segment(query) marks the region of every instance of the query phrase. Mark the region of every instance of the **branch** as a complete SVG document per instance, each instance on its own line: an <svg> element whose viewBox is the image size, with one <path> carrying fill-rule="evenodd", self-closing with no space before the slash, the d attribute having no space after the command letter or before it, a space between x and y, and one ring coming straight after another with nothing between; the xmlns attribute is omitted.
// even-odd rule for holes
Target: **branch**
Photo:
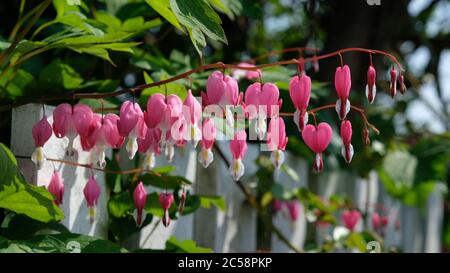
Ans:
<svg viewBox="0 0 450 273"><path fill-rule="evenodd" d="M260 70L269 67L286 65L297 64L316 61L341 55L346 52L363 52L371 54L378 54L386 56L393 62L398 65L399 69L403 71L403 68L394 56L383 51L371 49L359 48L346 48L323 55L310 57L299 60L297 59L285 60L252 67L242 66L231 64L226 64L219 62L211 64L203 65L167 79L147 84L144 84L107 93L79 93L73 92L59 95L24 99L11 104L5 105L0 107L0 112L29 103L37 102L41 103L60 100L70 100L92 98L90 99L108 98L117 96L128 93L139 95L144 89L164 85L178 80L187 78L192 74L201 72L206 70L217 69L234 69L252 71Z"/></svg>

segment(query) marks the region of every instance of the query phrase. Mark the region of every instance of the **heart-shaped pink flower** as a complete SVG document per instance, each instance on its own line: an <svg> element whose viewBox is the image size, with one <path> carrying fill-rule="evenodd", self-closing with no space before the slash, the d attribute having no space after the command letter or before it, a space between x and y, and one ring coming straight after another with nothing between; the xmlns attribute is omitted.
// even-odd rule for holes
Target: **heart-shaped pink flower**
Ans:
<svg viewBox="0 0 450 273"><path fill-rule="evenodd" d="M239 90L237 80L227 75L221 74L223 73L219 71L215 71L208 77L206 85L206 94L202 92L202 100L205 105L215 104L224 107L228 105L236 106L240 101L242 95L239 95Z"/></svg>
<svg viewBox="0 0 450 273"><path fill-rule="evenodd" d="M143 112L140 107L138 103L134 103L130 101L125 101L121 106L119 119L117 122L117 126L119 133L121 137L127 137L128 139L126 146L126 151L127 149L129 159L133 159L136 152L138 148L137 139L141 139L145 137L147 128L144 121L144 117Z"/></svg>
<svg viewBox="0 0 450 273"><path fill-rule="evenodd" d="M350 110L350 103L348 99L351 88L351 76L350 69L346 64L342 67L337 67L335 74L335 80L334 82L336 91L339 98L336 103L336 110L341 120L345 118L347 114Z"/></svg>
<svg viewBox="0 0 450 273"><path fill-rule="evenodd" d="M300 76L295 76L290 80L289 89L290 96L293 103L296 109L294 116L294 121L297 125L299 130L302 131L308 120L307 108L309 103L311 92L311 78L305 75Z"/></svg>
<svg viewBox="0 0 450 273"><path fill-rule="evenodd" d="M67 155L74 156L73 141L76 136L79 135L82 137L88 133L90 126L94 119L94 115L91 109L86 105L82 104L78 104L73 106L67 103L63 103L56 107L53 113L53 130L57 138L62 138L66 136L69 138L69 144L67 150Z"/></svg>
<svg viewBox="0 0 450 273"><path fill-rule="evenodd" d="M279 98L279 89L275 84L271 83L266 83L262 84L257 82L250 85L247 89L245 93L245 103L246 111L249 115L249 118L256 118L258 113L263 110L263 116L271 117L275 114L278 114L278 111L272 113L272 106L280 108L282 102Z"/></svg>
<svg viewBox="0 0 450 273"><path fill-rule="evenodd" d="M306 125L302 133L302 137L304 141L309 148L316 153L316 155L313 166L315 171L319 172L323 169L323 165L322 152L326 150L331 141L332 135L332 129L327 123L323 122L316 127L310 124Z"/></svg>
<svg viewBox="0 0 450 273"><path fill-rule="evenodd" d="M347 210L342 213L342 222L344 223L345 227L351 231L353 231L358 223L361 217L361 213L357 210Z"/></svg>

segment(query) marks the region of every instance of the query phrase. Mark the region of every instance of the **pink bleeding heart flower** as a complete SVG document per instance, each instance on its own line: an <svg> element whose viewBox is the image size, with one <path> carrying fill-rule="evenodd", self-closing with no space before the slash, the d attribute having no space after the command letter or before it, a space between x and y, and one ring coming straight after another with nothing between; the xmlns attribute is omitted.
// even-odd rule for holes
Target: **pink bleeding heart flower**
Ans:
<svg viewBox="0 0 450 273"><path fill-rule="evenodd" d="M174 155L175 150L175 146L180 147L184 146L186 142L187 141L183 138L187 133L187 124L185 118L184 120L184 116L180 116L179 118L175 120L171 126L171 129L166 132L166 135L164 143L163 141L165 155L169 163L172 162Z"/></svg>
<svg viewBox="0 0 450 273"><path fill-rule="evenodd" d="M400 87L400 92L402 95L405 94L407 88L404 82L404 78L403 74L400 74L398 78L399 83Z"/></svg>
<svg viewBox="0 0 450 273"><path fill-rule="evenodd" d="M64 187L64 185L60 176L58 172L54 171L52 175L51 180L47 188L47 189L54 197L54 203L59 206L63 203Z"/></svg>
<svg viewBox="0 0 450 273"><path fill-rule="evenodd" d="M376 94L376 72L375 68L371 65L370 64L367 74L367 80L366 91L365 91L368 102L372 104L375 98Z"/></svg>
<svg viewBox="0 0 450 273"><path fill-rule="evenodd" d="M278 199L274 199L272 202L272 207L274 212L276 213L282 210L284 205L285 205L285 201L284 203L283 201Z"/></svg>
<svg viewBox="0 0 450 273"><path fill-rule="evenodd" d="M351 76L350 69L346 64L342 67L337 67L335 74L335 87L337 94L339 98L336 103L336 110L341 120L345 118L347 114L350 110L350 102L348 99L350 93L351 85Z"/></svg>
<svg viewBox="0 0 450 273"><path fill-rule="evenodd" d="M233 126L234 124L233 114L232 113L231 108L240 104L242 100L243 94L239 92L237 80L227 75L225 75L219 71L215 71L208 77L206 85L206 94L203 92L201 92L202 101L204 105L217 105L221 107L225 112L225 117L229 126Z"/></svg>
<svg viewBox="0 0 450 273"><path fill-rule="evenodd" d="M232 176L235 181L238 181L243 175L245 171L245 167L242 161L247 151L247 145L246 140L247 136L245 130L240 130L235 133L233 138L230 142L230 148L233 158L232 164L231 164L229 169Z"/></svg>
<svg viewBox="0 0 450 273"><path fill-rule="evenodd" d="M314 152L316 153L313 168L316 172L320 172L323 168L322 152L326 150L331 141L332 135L332 129L327 123L323 122L316 126L318 127L309 124L305 126L304 130L302 132L302 137L307 146Z"/></svg>
<svg viewBox="0 0 450 273"><path fill-rule="evenodd" d="M89 128L94 119L94 115L91 109L87 105L81 104L77 104L74 106L66 103L62 103L56 107L53 113L53 130L57 138L62 138L67 136L69 140L69 144L67 150L67 155L74 156L73 141L77 135L84 136L88 133Z"/></svg>
<svg viewBox="0 0 450 273"><path fill-rule="evenodd" d="M43 147L47 141L48 141L52 134L52 127L48 121L46 115L44 115L41 120L34 125L32 129L32 134L36 148L31 157L31 159L37 167L37 169L41 169L45 158L43 151Z"/></svg>
<svg viewBox="0 0 450 273"><path fill-rule="evenodd" d="M89 215L91 223L94 221L95 213L95 208L97 205L101 190L100 189L94 176L90 176L87 183L84 188L83 191L84 196L89 210Z"/></svg>
<svg viewBox="0 0 450 273"><path fill-rule="evenodd" d="M292 222L298 221L297 220L300 214L300 204L298 201L294 200L291 201L287 202L286 201L286 206L288 209L289 215Z"/></svg>
<svg viewBox="0 0 450 273"><path fill-rule="evenodd" d="M253 70L233 69L232 73L232 77L238 80L244 77L249 80L254 79L260 78L262 73L260 69L254 70ZM250 67L255 67L255 65L243 62L242 62L237 65L240 67L247 67L252 68Z"/></svg>
<svg viewBox="0 0 450 273"><path fill-rule="evenodd" d="M145 211L145 207L147 199L147 193L145 189L142 181L140 181L133 193L133 198L134 204L136 209L134 214L137 226L141 226L144 221L146 216Z"/></svg>
<svg viewBox="0 0 450 273"><path fill-rule="evenodd" d="M341 123L340 132L342 140L343 145L341 151L341 153L347 163L349 163L352 159L354 153L354 149L351 143L352 135L352 126L350 121L348 120L343 120Z"/></svg>
<svg viewBox="0 0 450 273"><path fill-rule="evenodd" d="M144 119L148 128L152 129L157 127L162 121L162 119L165 117L164 112L165 114L167 108L167 104L165 98L165 96L159 93L157 93L150 96L147 102L147 110L144 114Z"/></svg>
<svg viewBox="0 0 450 273"><path fill-rule="evenodd" d="M250 85L247 89L245 93L245 111L249 118L249 119L253 121L257 118L257 122L252 122L255 131L259 139L263 139L266 132L266 118L276 116L279 112L280 107L281 109L282 100L279 99L279 89L275 84L271 83L267 83L263 84L257 82Z"/></svg>
<svg viewBox="0 0 450 273"><path fill-rule="evenodd" d="M162 132L159 128L152 128L147 130L146 135L144 139L137 139L138 145L138 151L146 155L143 162L143 169L148 171L155 167L156 162L155 155L160 155L160 144Z"/></svg>
<svg viewBox="0 0 450 273"><path fill-rule="evenodd" d="M185 131L185 135L184 139L191 142L191 143L195 148L201 139L201 131L199 127L200 120L202 115L202 110L201 105L193 95L191 90L189 89L187 95L183 104L183 110L184 118L187 124L187 127Z"/></svg>
<svg viewBox="0 0 450 273"><path fill-rule="evenodd" d="M388 218L385 216L381 216L376 212L375 211L372 215L372 225L373 229L379 231L379 232L383 232L383 230L382 229L387 226L388 222Z"/></svg>
<svg viewBox="0 0 450 273"><path fill-rule="evenodd" d="M180 201L179 205L178 210L179 213L183 213L185 205L186 199L186 192L184 188L183 189L180 197Z"/></svg>
<svg viewBox="0 0 450 273"><path fill-rule="evenodd" d="M277 118L272 118L269 124L269 128L267 140L268 147L270 151L272 151L271 155L271 159L275 167L279 169L285 160L284 151L286 147L288 141L288 137L286 137L285 125L284 120L280 117L275 117Z"/></svg>
<svg viewBox="0 0 450 273"><path fill-rule="evenodd" d="M359 221L361 217L361 213L357 210L347 210L342 213L342 217L341 218L343 223L345 227L351 231L355 231L354 230Z"/></svg>
<svg viewBox="0 0 450 273"><path fill-rule="evenodd" d="M81 137L81 143L84 150L92 150L90 149L95 148L92 154L92 162L96 162L98 167L103 168L106 166L105 153L106 148L110 148L117 149L122 145L124 141L124 137L120 136L117 125L119 118L116 114L109 113L103 116L96 114L94 116L94 120L90 127L89 131L86 135Z"/></svg>
<svg viewBox="0 0 450 273"><path fill-rule="evenodd" d="M144 115L138 103L134 103L130 101L125 101L121 106L119 115L119 119L117 122L117 126L120 136L128 139L126 146L126 151L127 149L129 159L133 159L138 148L137 139L141 139L145 137L147 128L144 121Z"/></svg>
<svg viewBox="0 0 450 273"><path fill-rule="evenodd" d="M300 76L295 76L290 80L289 89L290 96L293 103L296 109L294 116L294 121L298 128L301 132L308 121L308 117L307 108L309 103L311 92L311 78L305 75Z"/></svg>
<svg viewBox="0 0 450 273"><path fill-rule="evenodd" d="M393 65L390 71L390 94L393 99L396 94L397 90L397 72L394 67Z"/></svg>
<svg viewBox="0 0 450 273"><path fill-rule="evenodd" d="M147 111L143 114L148 128L158 128L162 131L161 138L161 144L165 149L166 156L170 162L172 160L175 142L176 143L184 138L184 134L185 126L182 126L185 122L182 109L182 103L180 98L175 95L170 95L166 97L159 93L151 95L147 103Z"/></svg>
<svg viewBox="0 0 450 273"><path fill-rule="evenodd" d="M172 204L174 200L174 197L172 193L160 193L159 198L159 202L164 211L162 222L165 227L168 227L170 223L170 218L169 213L168 211Z"/></svg>
<svg viewBox="0 0 450 273"><path fill-rule="evenodd" d="M213 153L212 152L212 148L214 144L216 137L217 132L213 119L207 118L203 121L202 131L201 150L198 156L198 160L202 165L206 169L214 159Z"/></svg>

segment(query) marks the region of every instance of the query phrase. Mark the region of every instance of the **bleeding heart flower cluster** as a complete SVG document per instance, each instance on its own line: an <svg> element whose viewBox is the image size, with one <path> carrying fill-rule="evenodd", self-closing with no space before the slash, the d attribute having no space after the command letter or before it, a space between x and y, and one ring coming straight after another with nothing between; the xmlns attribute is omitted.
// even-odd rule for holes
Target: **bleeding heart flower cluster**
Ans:
<svg viewBox="0 0 450 273"><path fill-rule="evenodd" d="M193 95L190 88L184 102L176 95L153 94L148 99L146 109L142 110L139 104L133 101L126 101L120 106L119 116L113 113L103 114L94 113L88 106L80 103L73 105L66 103L58 105L53 112L53 125L48 122L46 115L32 128L36 149L31 158L38 168L42 167L45 157L42 148L51 136L53 132L57 138L67 138L69 142L66 152L67 156L73 156L75 152L73 148L74 139L78 137L83 151L91 151L90 165L103 169L106 165L105 157L107 149L118 149L126 142L125 147L129 158L133 159L137 152L143 155L142 168L146 172L155 167L156 157L163 151L169 163L173 159L175 147L184 146L188 141L195 148L200 141L198 160L205 169L210 165L214 158L212 150L217 136L215 118L224 118L228 126L234 128L236 109L241 109L244 114L243 118L249 120L249 136L255 135L257 140L265 140L274 166L279 169L284 161L284 153L288 141L283 118L279 111L282 106L279 90L275 83L256 82L247 87L245 94L239 91L237 79L244 77L248 79L262 78L261 70L249 70L245 72L236 68L230 77L222 71L215 71L208 78L206 84L206 92L201 92L201 104ZM314 109L308 111L311 94L311 78L305 74L303 63L299 63L299 73L290 80L289 87L290 98L296 109L293 119L306 145L315 153L313 169L319 173L324 167L323 154L331 142L333 132L331 126L325 122L317 123ZM342 155L346 162L351 162L354 152L352 144L352 125L347 115L352 107L349 99L351 87L351 73L348 65L342 65L336 68L334 79L337 101L333 105L341 121L340 134L342 141ZM247 150L247 132L243 129L238 129L233 135L229 144L232 160L228 168L234 180L239 181L245 172L244 160ZM89 207L93 208L97 202L100 189L92 175L85 188L84 192ZM374 100L376 95L376 70L371 64L367 73L366 97L371 104ZM390 95L395 96L397 89L397 81L399 81L401 94L406 92L402 74L397 78L397 72L393 66L390 73ZM55 175L50 186L58 204L62 203L63 184ZM135 193L137 213L135 218L139 226L143 221L142 193ZM160 195L160 201L165 211L170 207L174 197ZM250 64L241 63L242 68L255 68ZM367 126L364 132L366 143L369 142ZM314 124L308 124L310 115L314 115ZM168 226L169 218L165 213L164 220ZM137 188L142 192L143 187L141 183ZM271 120L267 126L266 119Z"/></svg>

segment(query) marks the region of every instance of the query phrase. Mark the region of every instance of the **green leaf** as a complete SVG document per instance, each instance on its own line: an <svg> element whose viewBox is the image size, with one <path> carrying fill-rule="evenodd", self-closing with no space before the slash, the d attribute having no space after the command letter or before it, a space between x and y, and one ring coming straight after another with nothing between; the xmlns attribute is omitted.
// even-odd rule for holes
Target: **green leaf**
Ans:
<svg viewBox="0 0 450 273"><path fill-rule="evenodd" d="M107 25L107 30L108 32L112 32L120 30L122 24L121 20L114 16L105 12L99 11L95 13L96 19L96 20Z"/></svg>
<svg viewBox="0 0 450 273"><path fill-rule="evenodd" d="M188 28L189 34L190 39L199 55L201 56L203 55L202 52L203 48L207 45L206 40L203 33L198 29L196 28Z"/></svg>
<svg viewBox="0 0 450 273"><path fill-rule="evenodd" d="M76 89L80 87L84 80L71 66L65 63L58 58L51 63L43 69L39 76L39 81L43 88L58 90L59 88L63 88L67 90Z"/></svg>
<svg viewBox="0 0 450 273"><path fill-rule="evenodd" d="M171 236L166 242L166 250L168 250L172 252L181 253L211 253L212 251L211 249L197 246L195 242L196 241L190 240L179 241L173 236Z"/></svg>
<svg viewBox="0 0 450 273"><path fill-rule="evenodd" d="M123 253L128 251L111 242L100 238L83 235L68 233L70 234L43 235L39 235L27 240L8 241L8 247L0 249L0 252L7 253L72 253L70 252L79 253L77 252L86 253Z"/></svg>
<svg viewBox="0 0 450 273"><path fill-rule="evenodd" d="M31 218L42 222L57 221L63 219L64 215L60 208L53 203L53 196L43 187L39 187L31 185L27 182L19 170L16 159L9 149L0 142L0 208L4 208L19 214L24 214Z"/></svg>
<svg viewBox="0 0 450 273"><path fill-rule="evenodd" d="M164 18L171 24L184 33L184 31L177 19L177 18L170 8L170 5L168 0L160 0L156 1L152 0L146 0L147 3L158 13Z"/></svg>
<svg viewBox="0 0 450 273"><path fill-rule="evenodd" d="M161 166L153 168L152 171L159 174L167 174L173 172L176 168L177 167L170 165L166 165L168 166Z"/></svg>
<svg viewBox="0 0 450 273"><path fill-rule="evenodd" d="M367 251L366 247L366 243L363 236L362 235L358 233L353 232L349 234L345 241L345 245L349 248L355 248L362 252L366 252Z"/></svg>
<svg viewBox="0 0 450 273"><path fill-rule="evenodd" d="M108 202L108 210L110 214L114 217L118 218L125 217L128 213L134 209L134 206L133 201L129 192L127 191L123 191L123 192L111 196Z"/></svg>
<svg viewBox="0 0 450 273"><path fill-rule="evenodd" d="M148 173L140 177L140 179L145 185L149 185L163 189L174 189L178 187L183 185L188 186L192 184L192 182L185 178L181 176L175 176L159 175L152 173Z"/></svg>
<svg viewBox="0 0 450 273"><path fill-rule="evenodd" d="M212 196L202 195L198 195L198 196L200 199L201 207L204 208L210 208L212 204L213 205L216 206L219 210L224 211L226 210L226 204L225 199L221 196Z"/></svg>
<svg viewBox="0 0 450 273"><path fill-rule="evenodd" d="M44 223L30 218L24 215L16 214L11 212L7 215L10 217L9 221L5 226L5 220L0 229L0 234L10 239L18 240L23 239L27 239L31 237L39 232L43 232L54 231L61 233L71 233L62 223L56 222L52 222Z"/></svg>
<svg viewBox="0 0 450 273"><path fill-rule="evenodd" d="M28 72L24 70L20 69L14 72L11 68L4 75L4 76L0 78L0 86L7 91L9 97L13 99L22 96L30 94L37 90L37 84L33 76Z"/></svg>
<svg viewBox="0 0 450 273"><path fill-rule="evenodd" d="M220 41L227 44L227 40L224 32L221 26L221 22L220 18L211 7L205 0L193 0L189 1L181 0L170 0L170 5L172 10L180 22L184 25L192 29L198 29L211 39Z"/></svg>

